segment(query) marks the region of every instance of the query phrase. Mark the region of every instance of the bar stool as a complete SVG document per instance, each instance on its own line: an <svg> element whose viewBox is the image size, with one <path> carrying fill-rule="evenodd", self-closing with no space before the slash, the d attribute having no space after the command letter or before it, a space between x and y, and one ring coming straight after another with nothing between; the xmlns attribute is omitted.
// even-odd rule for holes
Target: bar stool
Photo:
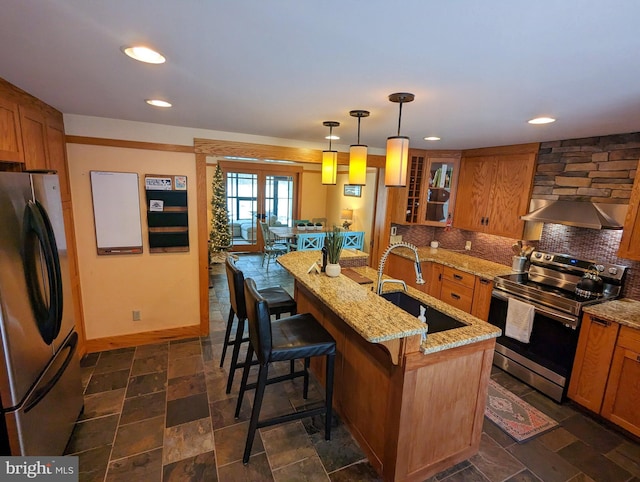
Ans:
<svg viewBox="0 0 640 482"><path fill-rule="evenodd" d="M230 393L236 369L240 368L244 365L238 363L239 352L242 343L249 341L249 337L244 337L244 325L247 318L245 302L244 283L244 276L242 271L237 267L233 258L229 256L226 260L225 264L231 304L226 329L220 365L222 368L228 345L233 347L226 392ZM296 314L296 301L281 287L270 287L258 290L269 306L269 313L279 319L283 313ZM234 315L238 318L235 338L230 340Z"/></svg>
<svg viewBox="0 0 640 482"><path fill-rule="evenodd" d="M255 281L249 278L245 282L245 289L250 341L243 370L243 374L234 417L238 419L245 391L255 388L255 395L242 463L248 463L256 429L325 413L325 439L330 440L331 431L334 366L336 350L336 342L323 326L310 314L298 314L271 322L269 314L269 306L266 300L256 288ZM308 394L310 357L326 356L325 400L324 406L278 416L259 421L260 412L266 385L303 376L304 380L303 396L306 400ZM304 370L268 379L269 364L278 361L293 361L304 358ZM257 355L259 367L258 379L256 383L247 384L253 352Z"/></svg>

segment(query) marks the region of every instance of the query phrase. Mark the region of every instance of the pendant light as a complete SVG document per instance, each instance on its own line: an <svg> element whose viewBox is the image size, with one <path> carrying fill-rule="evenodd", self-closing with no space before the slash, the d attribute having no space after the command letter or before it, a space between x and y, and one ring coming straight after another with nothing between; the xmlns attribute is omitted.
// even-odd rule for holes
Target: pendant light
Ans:
<svg viewBox="0 0 640 482"><path fill-rule="evenodd" d="M332 131L333 127L337 127L341 124L336 121L324 121L323 125L330 128L329 139L329 150L323 151L321 172L322 184L327 185L335 185L337 176L337 151L331 150Z"/></svg>
<svg viewBox="0 0 640 482"><path fill-rule="evenodd" d="M402 108L403 103L413 101L415 96L410 93L395 93L388 96L390 101L399 104L398 135L387 138L385 177L385 186L394 187L401 187L406 185L406 179L408 160L409 137L400 135Z"/></svg>
<svg viewBox="0 0 640 482"><path fill-rule="evenodd" d="M350 146L349 175L349 185L366 185L367 154L367 145L360 145L360 121L362 117L368 117L371 112L364 110L350 110L350 116L358 118L357 144Z"/></svg>

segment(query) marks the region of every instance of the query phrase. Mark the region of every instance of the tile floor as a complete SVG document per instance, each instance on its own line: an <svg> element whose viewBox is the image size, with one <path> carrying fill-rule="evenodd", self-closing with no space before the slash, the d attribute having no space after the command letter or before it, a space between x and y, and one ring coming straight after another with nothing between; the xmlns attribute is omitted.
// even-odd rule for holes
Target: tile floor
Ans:
<svg viewBox="0 0 640 482"><path fill-rule="evenodd" d="M223 368L218 368L229 303L224 266L216 265L211 269L210 310L210 334L206 337L89 354L82 361L85 406L67 448L67 454L79 455L81 481L222 481L373 481L380 480L343 424L336 419L331 442L325 441L321 424L311 419L260 429L249 465L243 467L241 460L251 401L248 394L239 420L233 418L239 379L229 396L225 394L229 354ZM433 481L549 482L640 481L640 444L584 414L569 403L559 405L496 368L491 377L559 422L560 427L520 445L486 419L479 454L429 479ZM291 381L269 386L263 409L265 415L280 413L288 408L302 406L301 383ZM268 273L260 268L260 256L240 255L239 265L247 277L254 278L259 287L279 284L292 291L293 281L279 265L271 265ZM322 400L321 392L316 385L310 391L309 400Z"/></svg>

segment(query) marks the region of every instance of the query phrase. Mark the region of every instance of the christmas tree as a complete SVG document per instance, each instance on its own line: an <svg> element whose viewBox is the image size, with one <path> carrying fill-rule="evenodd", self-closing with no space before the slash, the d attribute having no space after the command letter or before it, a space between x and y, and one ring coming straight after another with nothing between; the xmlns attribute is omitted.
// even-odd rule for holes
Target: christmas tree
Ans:
<svg viewBox="0 0 640 482"><path fill-rule="evenodd" d="M230 248L231 244L231 237L229 227L229 215L227 207L226 191L222 172L219 163L216 168L212 183L212 188L213 194L211 199L212 217L212 224L210 232L210 241L209 248L210 257L216 253L220 253Z"/></svg>

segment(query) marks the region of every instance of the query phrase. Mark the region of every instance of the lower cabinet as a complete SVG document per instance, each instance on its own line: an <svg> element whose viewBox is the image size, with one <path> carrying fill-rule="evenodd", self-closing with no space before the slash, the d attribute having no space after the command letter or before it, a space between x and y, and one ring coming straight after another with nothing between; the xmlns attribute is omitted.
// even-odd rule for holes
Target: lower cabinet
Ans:
<svg viewBox="0 0 640 482"><path fill-rule="evenodd" d="M619 334L614 353L601 414L606 418L634 434L640 436L640 411L638 407L640 403L640 331L622 325Z"/></svg>
<svg viewBox="0 0 640 482"><path fill-rule="evenodd" d="M487 322L491 298L491 292L493 288L493 281L447 266L434 262L426 262L420 263L425 284L419 285L415 284L414 261L391 252L385 267L385 274L393 278L404 280L407 285L454 306Z"/></svg>
<svg viewBox="0 0 640 482"><path fill-rule="evenodd" d="M568 397L583 406L598 414L601 408L612 358L619 329L619 325L588 314L584 314L581 325L577 349L568 392Z"/></svg>
<svg viewBox="0 0 640 482"><path fill-rule="evenodd" d="M640 404L640 330L630 328L586 313L583 317L577 350L568 391L568 397L588 409L603 416L631 433L640 436L640 412L637 408Z"/></svg>
<svg viewBox="0 0 640 482"><path fill-rule="evenodd" d="M440 295L441 300L466 312L471 314L475 281L475 275L463 272L448 266L443 266L442 283Z"/></svg>

